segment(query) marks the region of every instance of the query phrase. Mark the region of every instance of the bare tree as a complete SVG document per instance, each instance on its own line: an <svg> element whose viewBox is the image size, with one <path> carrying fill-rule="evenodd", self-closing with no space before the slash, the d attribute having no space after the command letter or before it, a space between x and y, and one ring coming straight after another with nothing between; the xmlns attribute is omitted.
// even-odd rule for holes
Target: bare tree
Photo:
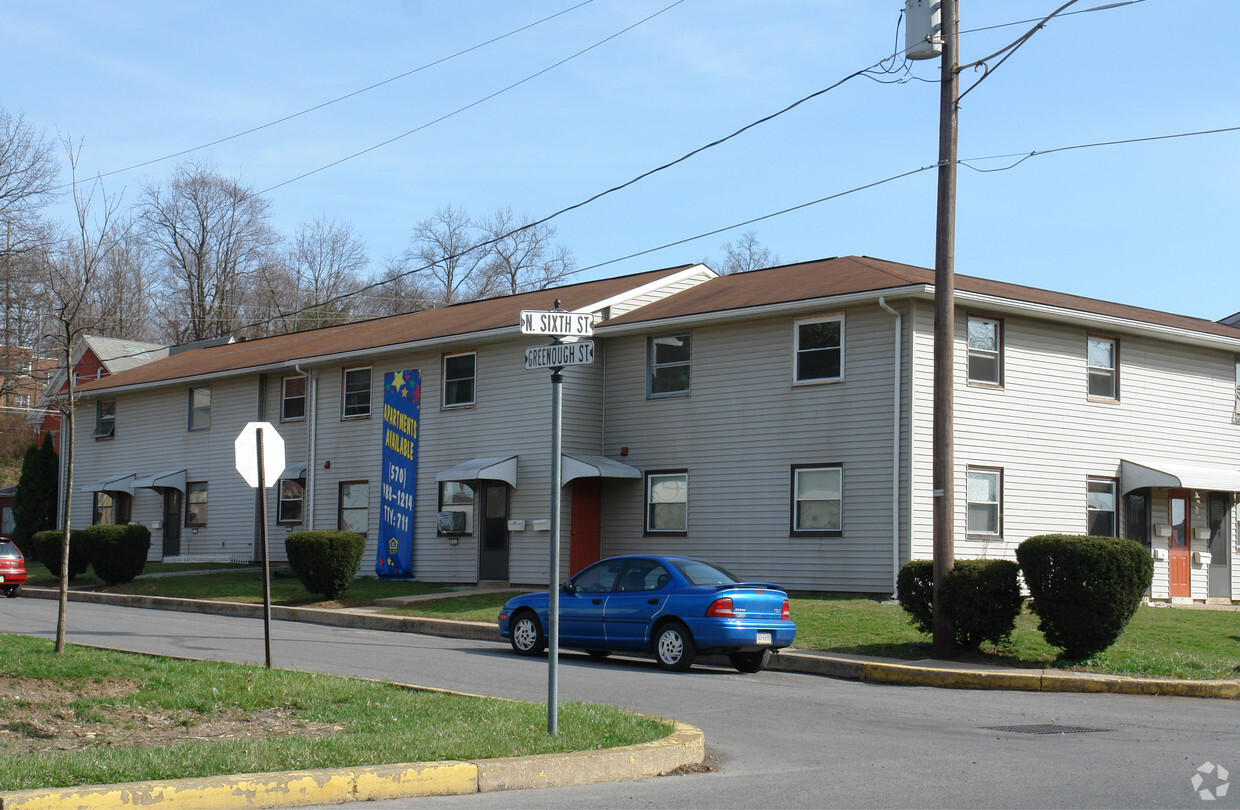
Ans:
<svg viewBox="0 0 1240 810"><path fill-rule="evenodd" d="M576 271L570 248L554 242L556 230L547 224L529 225L528 216L519 221L509 207L497 209L492 218L481 225L485 240L491 242L486 249L491 253L486 265L487 284L482 290L484 295L513 294L544 289L562 283Z"/></svg>
<svg viewBox="0 0 1240 810"><path fill-rule="evenodd" d="M149 186L145 189L141 216L149 246L161 257L165 272L165 326L177 340L194 340L231 334L239 327L248 280L260 269L279 239L269 224L270 203L236 181L217 174L212 166L190 161L178 166L167 186Z"/></svg>
<svg viewBox="0 0 1240 810"><path fill-rule="evenodd" d="M411 270L404 259L389 258L374 285L359 297L357 315L364 317L379 317L410 313L432 308L435 302L431 293L421 281L425 277Z"/></svg>
<svg viewBox="0 0 1240 810"><path fill-rule="evenodd" d="M43 252L43 301L56 328L49 338L66 372L66 390L55 400L68 430L62 430L61 450L66 472L64 489L59 608L55 649L57 653L64 653L70 550L70 533L74 467L73 445L76 439L76 409L77 399L72 363L73 349L85 332L98 326L93 318L111 313L92 313L89 303L96 284L124 232L119 228L116 213L120 205L119 198L107 198L100 179L84 185L78 183L76 172L81 147L67 137L62 137L71 171L75 221L63 240Z"/></svg>
<svg viewBox="0 0 1240 810"><path fill-rule="evenodd" d="M356 235L351 225L317 219L304 224L297 234L290 252L290 261L301 300L302 315L299 320L300 328L311 328L348 322L352 306L347 297L363 286L363 275L369 263L364 243Z"/></svg>
<svg viewBox="0 0 1240 810"><path fill-rule="evenodd" d="M437 209L432 217L422 220L415 225L411 237L411 245L404 257L407 263L414 265L415 284L429 296L433 306L441 306L477 298L487 287L486 265L490 255L488 250L477 246L485 241L484 233L466 212L449 206Z"/></svg>
<svg viewBox="0 0 1240 810"><path fill-rule="evenodd" d="M54 196L59 167L55 160L53 144L26 123L23 116L14 116L0 106L0 222L8 223L15 222L45 205Z"/></svg>
<svg viewBox="0 0 1240 810"><path fill-rule="evenodd" d="M780 258L759 242L754 231L750 230L743 233L734 247L731 242L725 242L721 247L725 252L724 262L719 272L723 275L735 274L778 265Z"/></svg>
<svg viewBox="0 0 1240 810"><path fill-rule="evenodd" d="M111 248L104 257L95 284L88 294L87 303L88 318L95 323L92 333L102 336L144 341L158 341L160 334L152 294L150 252L131 217L114 221L110 235Z"/></svg>

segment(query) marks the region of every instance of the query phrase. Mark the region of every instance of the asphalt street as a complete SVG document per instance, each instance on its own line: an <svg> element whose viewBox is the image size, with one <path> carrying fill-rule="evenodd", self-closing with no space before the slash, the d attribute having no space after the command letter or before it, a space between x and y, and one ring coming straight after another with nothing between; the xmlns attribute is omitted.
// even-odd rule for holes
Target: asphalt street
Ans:
<svg viewBox="0 0 1240 810"><path fill-rule="evenodd" d="M380 803L387 806L550 807L1240 807L1240 787L1225 793L1214 769L1200 785L1216 797L1206 802L1192 786L1199 768L1208 762L1240 777L1240 702L1171 697L949 690L877 685L775 671L746 676L725 667L697 667L685 674L665 673L643 659L616 659L600 663L566 652L560 668L559 698L606 702L691 723L704 731L712 771L629 783ZM546 701L547 661L515 657L505 644L274 621L272 654L276 666L375 678L526 700ZM262 664L264 657L262 620L73 603L69 604L69 642L164 654ZM16 599L0 604L5 631L53 638L57 604L52 600Z"/></svg>

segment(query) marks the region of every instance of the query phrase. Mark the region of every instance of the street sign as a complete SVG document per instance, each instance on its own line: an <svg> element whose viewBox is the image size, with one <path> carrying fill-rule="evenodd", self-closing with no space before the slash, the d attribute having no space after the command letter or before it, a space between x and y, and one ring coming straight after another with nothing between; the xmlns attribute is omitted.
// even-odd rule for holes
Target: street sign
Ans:
<svg viewBox="0 0 1240 810"><path fill-rule="evenodd" d="M556 311L541 311L527 310L520 313L520 325L522 334L562 336L593 336L593 314Z"/></svg>
<svg viewBox="0 0 1240 810"><path fill-rule="evenodd" d="M534 369L593 364L594 360L594 342L587 340L581 340L571 343L558 343L529 347L525 351L525 369Z"/></svg>
<svg viewBox="0 0 1240 810"><path fill-rule="evenodd" d="M261 427L263 436L263 482L266 488L272 486L285 468L285 444L283 439L271 424L266 422L251 422L244 428L235 441L235 460L236 468L251 488L258 488L257 432Z"/></svg>

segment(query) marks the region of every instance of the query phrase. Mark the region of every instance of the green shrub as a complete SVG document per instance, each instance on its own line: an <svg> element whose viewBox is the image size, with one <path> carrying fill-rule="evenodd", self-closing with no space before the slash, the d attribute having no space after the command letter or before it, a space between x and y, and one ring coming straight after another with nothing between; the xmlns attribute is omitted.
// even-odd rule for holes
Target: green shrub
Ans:
<svg viewBox="0 0 1240 810"><path fill-rule="evenodd" d="M1032 608L1039 618L1039 627L1048 643L1061 648L1068 659L1081 659L1103 650L1113 644L1139 605L1152 580L1153 564L1149 551L1139 542L1122 538L1060 535L1042 535L1027 539L1017 548L1017 557L1033 601Z"/></svg>
<svg viewBox="0 0 1240 810"><path fill-rule="evenodd" d="M912 623L922 633L933 634L933 562L929 560L912 560L901 567L897 577L897 597L900 605L909 615Z"/></svg>
<svg viewBox="0 0 1240 810"><path fill-rule="evenodd" d="M944 609L952 618L956 643L966 650L976 650L984 640L999 644L1008 643L1023 604L1019 583L1019 566L1015 561L991 559L967 559L956 561L945 579L941 591Z"/></svg>
<svg viewBox="0 0 1240 810"><path fill-rule="evenodd" d="M941 587L942 608L952 619L956 644L967 650L975 650L984 640L999 644L1009 640L1023 603L1019 587L1018 564L1005 560L957 560ZM913 624L922 633L933 635L933 562L928 560L913 560L902 567L897 578L897 595L902 608L908 613Z"/></svg>
<svg viewBox="0 0 1240 810"><path fill-rule="evenodd" d="M62 554L63 532L60 528L36 532L28 542L29 549L22 547L24 553L44 565L55 576L60 577ZM70 534L70 552L68 577L70 582L90 567L90 551L88 542L82 530L72 530Z"/></svg>
<svg viewBox="0 0 1240 810"><path fill-rule="evenodd" d="M291 567L307 591L322 595L326 599L333 599L346 590L354 578L359 568L365 548L365 538L363 534L341 531L316 530L297 532L289 535L285 542L287 558Z"/></svg>
<svg viewBox="0 0 1240 810"><path fill-rule="evenodd" d="M97 524L82 531L87 538L86 544L95 574L109 584L128 583L143 572L151 542L151 533L147 527L140 525Z"/></svg>

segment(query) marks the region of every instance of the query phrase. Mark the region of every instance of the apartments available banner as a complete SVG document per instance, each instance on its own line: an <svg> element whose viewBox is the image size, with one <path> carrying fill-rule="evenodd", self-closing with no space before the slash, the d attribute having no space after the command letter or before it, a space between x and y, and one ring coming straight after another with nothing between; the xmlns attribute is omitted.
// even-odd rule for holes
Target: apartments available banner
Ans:
<svg viewBox="0 0 1240 810"><path fill-rule="evenodd" d="M416 370L386 372L384 379L383 433L380 535L375 569L378 576L408 577L413 575L412 566L414 511L414 496L417 474L418 429L420 406L420 372Z"/></svg>

